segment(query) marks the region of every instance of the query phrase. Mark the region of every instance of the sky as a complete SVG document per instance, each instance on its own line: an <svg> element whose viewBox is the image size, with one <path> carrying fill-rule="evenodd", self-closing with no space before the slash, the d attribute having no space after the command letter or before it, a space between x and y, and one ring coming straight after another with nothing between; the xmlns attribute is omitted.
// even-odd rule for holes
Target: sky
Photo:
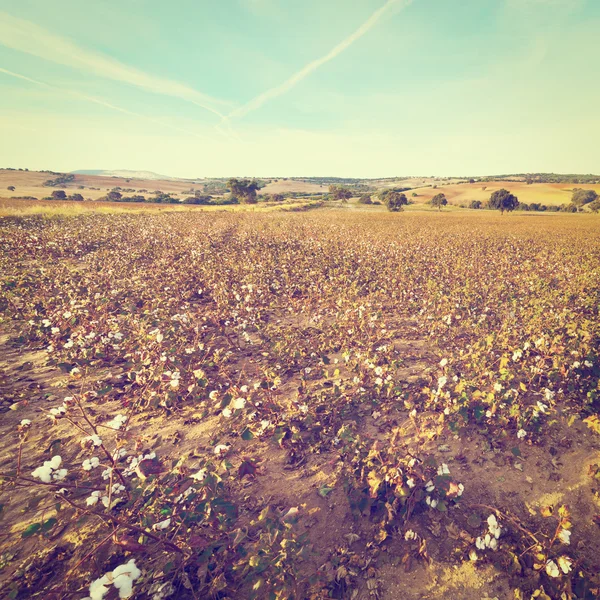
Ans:
<svg viewBox="0 0 600 600"><path fill-rule="evenodd" d="M175 177L292 176L386 177L420 175L457 176L533 172L600 173L600 37L600 0L329 0L103 0L0 0L0 167L69 171L81 169L119 169L148 170Z"/></svg>

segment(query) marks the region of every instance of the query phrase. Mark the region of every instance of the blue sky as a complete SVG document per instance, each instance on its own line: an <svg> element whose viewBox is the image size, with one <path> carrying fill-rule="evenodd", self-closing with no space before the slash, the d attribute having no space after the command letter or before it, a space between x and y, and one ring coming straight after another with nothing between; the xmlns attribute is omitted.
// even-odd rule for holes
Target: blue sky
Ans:
<svg viewBox="0 0 600 600"><path fill-rule="evenodd" d="M168 175L198 177L238 175L275 176L327 175L369 177L404 175L468 175L539 171L600 172L600 76L600 3L596 0L337 0L179 0L169 3L162 0L1 0L0 13L0 166L67 171L86 168L151 170Z"/></svg>

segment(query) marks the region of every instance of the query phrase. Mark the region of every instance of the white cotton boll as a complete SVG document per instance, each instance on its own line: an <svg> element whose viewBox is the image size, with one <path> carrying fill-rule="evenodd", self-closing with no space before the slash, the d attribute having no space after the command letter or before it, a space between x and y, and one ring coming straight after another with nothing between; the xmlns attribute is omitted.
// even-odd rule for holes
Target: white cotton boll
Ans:
<svg viewBox="0 0 600 600"><path fill-rule="evenodd" d="M206 469L200 469L197 473L190 475L190 479L191 478L197 481L201 481L205 479L206 477Z"/></svg>
<svg viewBox="0 0 600 600"><path fill-rule="evenodd" d="M171 520L170 518L160 522L153 525L152 529L156 531L158 531L166 529L170 526Z"/></svg>
<svg viewBox="0 0 600 600"><path fill-rule="evenodd" d="M94 495L94 494L98 494L97 492L93 492L93 494L88 497L86 500L86 505L89 506L93 506L97 503L99 499L99 495Z"/></svg>
<svg viewBox="0 0 600 600"><path fill-rule="evenodd" d="M492 538L489 544L490 549L495 550L496 550L498 546L498 542L496 538Z"/></svg>
<svg viewBox="0 0 600 600"><path fill-rule="evenodd" d="M107 423L107 426L114 429L119 429L126 423L127 419L126 415L118 414L111 421Z"/></svg>
<svg viewBox="0 0 600 600"><path fill-rule="evenodd" d="M45 483L51 483L51 475L52 471L51 467L43 465L37 468L32 472L32 476L38 478Z"/></svg>
<svg viewBox="0 0 600 600"><path fill-rule="evenodd" d="M110 581L108 575L105 575L101 578L96 580L90 584L89 591L91 600L101 600L108 593L109 589L106 585L110 585Z"/></svg>
<svg viewBox="0 0 600 600"><path fill-rule="evenodd" d="M560 576L560 572L558 567L556 564L553 560L549 560L546 564L546 568L545 569L547 574L551 577L552 577L556 578Z"/></svg>
<svg viewBox="0 0 600 600"><path fill-rule="evenodd" d="M240 397L240 398L235 399L232 403L232 407L237 410L239 409L243 409L245 407L246 403L246 399Z"/></svg>
<svg viewBox="0 0 600 600"><path fill-rule="evenodd" d="M232 413L231 409L227 408L226 408L222 410L222 415L227 418L231 417Z"/></svg>
<svg viewBox="0 0 600 600"><path fill-rule="evenodd" d="M566 544L570 544L570 541L571 531L570 531L566 529L562 529L559 534L559 538L562 542Z"/></svg>
<svg viewBox="0 0 600 600"><path fill-rule="evenodd" d="M125 574L116 577L113 582L114 586L119 590L119 598L129 598L132 593L133 582L129 576Z"/></svg>
<svg viewBox="0 0 600 600"><path fill-rule="evenodd" d="M569 557L565 556L562 556L558 558L558 564L563 572L563 573L567 574L571 571L572 561Z"/></svg>
<svg viewBox="0 0 600 600"><path fill-rule="evenodd" d="M62 458L60 456L56 455L49 461L48 460L49 466L53 469L58 469L60 466L62 462Z"/></svg>
<svg viewBox="0 0 600 600"><path fill-rule="evenodd" d="M67 469L60 469L54 473L53 474L53 478L58 481L62 480L66 477L68 473Z"/></svg>
<svg viewBox="0 0 600 600"><path fill-rule="evenodd" d="M487 520L488 525L490 528L494 528L498 525L496 517L493 514L489 516Z"/></svg>

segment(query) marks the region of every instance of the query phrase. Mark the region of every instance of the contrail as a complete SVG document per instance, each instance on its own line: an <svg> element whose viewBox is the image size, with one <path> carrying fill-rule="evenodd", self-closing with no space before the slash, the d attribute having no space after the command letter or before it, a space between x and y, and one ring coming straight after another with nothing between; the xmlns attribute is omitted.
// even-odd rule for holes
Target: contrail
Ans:
<svg viewBox="0 0 600 600"><path fill-rule="evenodd" d="M197 91L185 84L150 74L120 62L109 56L83 48L68 39L59 36L30 21L14 17L0 10L0 44L13 49L33 55L37 57L109 79L126 83L155 93L178 98L188 101L220 117L225 116L213 106L230 104Z"/></svg>
<svg viewBox="0 0 600 600"><path fill-rule="evenodd" d="M388 0L385 4L373 13L369 19L360 26L357 30L344 40L338 44L327 54L319 58L314 60L308 64L281 84L264 92L244 105L232 111L228 116L228 118L242 117L259 108L265 103L287 92L295 86L306 77L326 63L332 60L372 29L385 13L395 4L400 4L402 9L411 4L412 0Z"/></svg>
<svg viewBox="0 0 600 600"><path fill-rule="evenodd" d="M85 100L140 119L189 135L196 137L205 141L210 141L209 138L164 122L155 118L146 116L110 103L100 99L79 92L71 89L53 85L23 75L0 67L0 72L19 79L44 87L67 93L71 95Z"/></svg>

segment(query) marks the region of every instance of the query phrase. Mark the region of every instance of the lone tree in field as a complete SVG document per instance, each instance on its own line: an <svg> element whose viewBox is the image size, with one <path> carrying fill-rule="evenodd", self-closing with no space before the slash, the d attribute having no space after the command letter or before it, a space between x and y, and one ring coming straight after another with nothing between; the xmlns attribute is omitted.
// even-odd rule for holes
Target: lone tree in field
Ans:
<svg viewBox="0 0 600 600"><path fill-rule="evenodd" d="M77 201L83 201L84 199L82 195L78 193L75 193L70 196L70 200Z"/></svg>
<svg viewBox="0 0 600 600"><path fill-rule="evenodd" d="M15 186L11 186L13 185L9 186L8 185L7 190L11 191L15 191Z"/></svg>
<svg viewBox="0 0 600 600"><path fill-rule="evenodd" d="M437 207L439 211L440 209L441 211L442 206L446 206L448 203L444 193L439 193L433 197L430 202L432 206Z"/></svg>
<svg viewBox="0 0 600 600"><path fill-rule="evenodd" d="M482 202L479 200L472 200L470 204L469 208L474 209L481 209L482 207Z"/></svg>
<svg viewBox="0 0 600 600"><path fill-rule="evenodd" d="M502 215L505 211L510 212L516 209L519 204L518 198L505 189L501 189L492 193L492 194L488 203L489 208L500 210Z"/></svg>
<svg viewBox="0 0 600 600"><path fill-rule="evenodd" d="M65 191L61 190L54 190L51 194L52 199L59 200L63 200L67 198Z"/></svg>
<svg viewBox="0 0 600 600"><path fill-rule="evenodd" d="M329 192L334 200L341 200L345 202L352 197L352 191L348 188L343 186L331 185L329 187Z"/></svg>
<svg viewBox="0 0 600 600"><path fill-rule="evenodd" d="M231 193L231 197L237 199L239 202L249 204L257 204L257 190L261 188L256 180L250 180L246 179L240 180L233 178L228 181L228 186Z"/></svg>
<svg viewBox="0 0 600 600"><path fill-rule="evenodd" d="M572 203L578 206L583 206L590 203L595 202L598 198L598 194L593 190L589 190L574 188L572 198Z"/></svg>
<svg viewBox="0 0 600 600"><path fill-rule="evenodd" d="M392 190L387 190L379 194L380 199L386 206L389 211L393 212L397 212L402 211L404 205L408 205L408 201L406 195L402 193Z"/></svg>

